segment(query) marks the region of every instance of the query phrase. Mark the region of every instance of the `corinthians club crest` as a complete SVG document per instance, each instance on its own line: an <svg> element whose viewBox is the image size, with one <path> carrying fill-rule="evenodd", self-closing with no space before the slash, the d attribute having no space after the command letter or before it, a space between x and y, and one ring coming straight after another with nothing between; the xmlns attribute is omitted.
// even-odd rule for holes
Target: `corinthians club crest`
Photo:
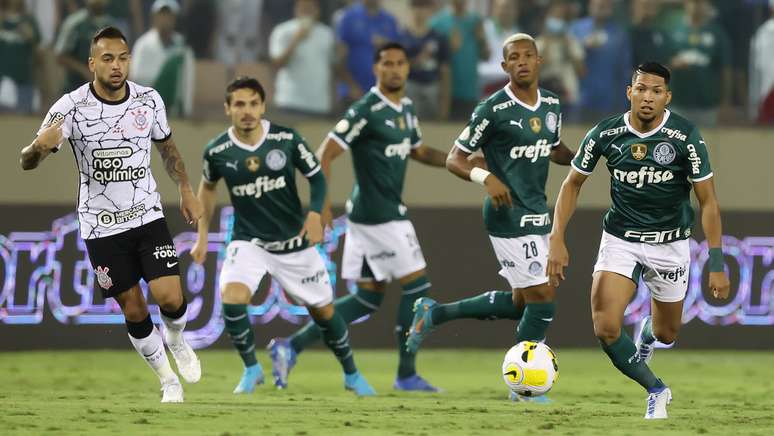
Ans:
<svg viewBox="0 0 774 436"><path fill-rule="evenodd" d="M542 127L542 122L540 118L538 117L534 117L529 119L529 124L531 128L534 133L539 133Z"/></svg>
<svg viewBox="0 0 774 436"><path fill-rule="evenodd" d="M245 161L245 166L249 171L253 172L257 172L260 167L260 161L258 157L254 156L249 156Z"/></svg>
<svg viewBox="0 0 774 436"><path fill-rule="evenodd" d="M646 157L647 153L647 147L645 144L639 143L634 143L636 144L632 144L631 149L632 156L637 160L642 160Z"/></svg>
<svg viewBox="0 0 774 436"><path fill-rule="evenodd" d="M107 290L113 286L112 278L108 275L109 269L108 267L103 267L99 266L95 269L95 273L97 276L97 280L100 287Z"/></svg>
<svg viewBox="0 0 774 436"><path fill-rule="evenodd" d="M130 112L134 117L133 125L137 129L141 131L145 130L148 127L149 123L146 110L142 108L139 108Z"/></svg>

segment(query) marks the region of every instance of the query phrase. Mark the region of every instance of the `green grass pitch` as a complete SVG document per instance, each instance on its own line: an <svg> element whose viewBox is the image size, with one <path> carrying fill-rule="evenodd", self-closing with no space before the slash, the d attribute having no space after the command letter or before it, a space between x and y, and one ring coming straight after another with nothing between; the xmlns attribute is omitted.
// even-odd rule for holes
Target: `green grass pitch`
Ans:
<svg viewBox="0 0 774 436"><path fill-rule="evenodd" d="M241 373L241 364L235 353L223 350L200 352L203 370L201 383L185 386L186 404L161 404L157 380L134 351L0 353L0 434L91 434L327 435L384 435L599 434L607 435L674 434L771 435L774 427L774 354L731 351L694 352L658 349L651 367L673 388L674 398L667 421L644 422L645 396L642 390L615 370L600 350L557 350L561 377L551 393L551 406L508 402L506 389L499 373L503 353L489 350L428 350L419 354L420 373L445 390L443 394L397 393L391 388L396 360L394 352L355 350L359 367L378 391L379 397L361 399L344 390L337 362L326 351L306 351L292 373L288 391L276 391L269 382L247 397L230 394ZM271 364L264 352L259 358L265 369Z"/></svg>

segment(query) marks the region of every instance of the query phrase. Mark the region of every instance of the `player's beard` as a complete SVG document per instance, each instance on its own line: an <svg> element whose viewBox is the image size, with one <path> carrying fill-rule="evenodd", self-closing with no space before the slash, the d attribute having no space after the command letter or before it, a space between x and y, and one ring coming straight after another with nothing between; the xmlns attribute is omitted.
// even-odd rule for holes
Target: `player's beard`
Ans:
<svg viewBox="0 0 774 436"><path fill-rule="evenodd" d="M120 82L118 85L114 85L110 80L111 79L105 80L98 78L97 79L102 86L106 89L107 89L111 91L118 91L125 87L126 83L126 77L124 77Z"/></svg>
<svg viewBox="0 0 774 436"><path fill-rule="evenodd" d="M402 92L405 88L405 82L392 86L386 83L385 83L384 87L387 91L391 93L395 93Z"/></svg>

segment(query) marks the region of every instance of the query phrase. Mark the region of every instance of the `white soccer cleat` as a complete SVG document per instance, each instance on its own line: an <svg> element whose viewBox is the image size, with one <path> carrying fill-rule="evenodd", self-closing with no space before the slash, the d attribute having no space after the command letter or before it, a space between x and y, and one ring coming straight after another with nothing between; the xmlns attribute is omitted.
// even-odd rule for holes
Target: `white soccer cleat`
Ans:
<svg viewBox="0 0 774 436"><path fill-rule="evenodd" d="M644 417L646 419L668 419L667 406L672 402L672 395L671 391L667 386L663 390L657 393L650 393L647 399L647 406L646 413Z"/></svg>
<svg viewBox="0 0 774 436"><path fill-rule="evenodd" d="M181 384L176 379L176 381L162 385L161 389L163 393L161 403L184 403L183 389Z"/></svg>
<svg viewBox="0 0 774 436"><path fill-rule="evenodd" d="M179 372L183 379L188 383L195 383L199 381L201 377L201 368L200 361L191 347L185 340L182 334L174 335L178 338L172 338L168 330L165 330L165 341L175 360Z"/></svg>

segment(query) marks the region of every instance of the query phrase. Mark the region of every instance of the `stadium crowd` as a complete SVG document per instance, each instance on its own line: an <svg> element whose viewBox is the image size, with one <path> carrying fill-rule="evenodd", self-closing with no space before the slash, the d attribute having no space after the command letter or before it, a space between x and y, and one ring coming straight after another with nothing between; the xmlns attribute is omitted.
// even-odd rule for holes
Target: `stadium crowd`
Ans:
<svg viewBox="0 0 774 436"><path fill-rule="evenodd" d="M480 98L508 82L500 67L502 41L517 31L535 35L544 60L541 85L561 95L565 120L590 123L627 107L622 92L609 92L611 87L623 89L630 80L633 66L652 59L672 67L674 98L672 107L703 126L731 123L774 124L774 0L309 0L0 0L0 112L39 113L58 96L93 78L87 67L90 37L101 27L114 24L129 36L132 49L131 80L156 88L164 99L170 114L185 117L195 115L200 93L207 93L209 65L218 65L232 76L247 64L271 77L271 107L287 116L332 117L374 85L371 61L374 46L388 40L400 41L408 50L413 64L407 90L423 120L465 120Z"/></svg>

